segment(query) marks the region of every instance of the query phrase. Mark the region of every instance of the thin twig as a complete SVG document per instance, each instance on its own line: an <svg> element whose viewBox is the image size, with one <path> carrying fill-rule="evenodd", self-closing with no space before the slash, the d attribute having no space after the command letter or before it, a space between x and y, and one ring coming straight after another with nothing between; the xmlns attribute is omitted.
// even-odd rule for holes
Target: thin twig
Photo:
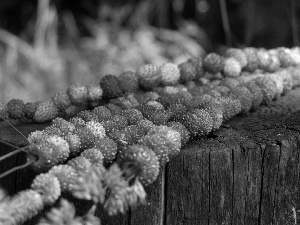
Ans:
<svg viewBox="0 0 300 225"><path fill-rule="evenodd" d="M1 179L6 176L9 175L9 174L21 169L25 168L30 165L34 163L35 161L36 160L31 160L26 163L20 166L14 167L13 169L9 170L4 173L0 175L0 179Z"/></svg>
<svg viewBox="0 0 300 225"><path fill-rule="evenodd" d="M14 127L16 126L14 126L7 120L2 116L0 115L1 118L5 121L14 129L28 142L30 141L19 131L19 130Z"/></svg>
<svg viewBox="0 0 300 225"><path fill-rule="evenodd" d="M226 1L224 0L220 0L220 4L222 20L224 30L225 34L226 42L227 46L231 46L232 48L232 42L231 31L229 23L228 14L227 10Z"/></svg>

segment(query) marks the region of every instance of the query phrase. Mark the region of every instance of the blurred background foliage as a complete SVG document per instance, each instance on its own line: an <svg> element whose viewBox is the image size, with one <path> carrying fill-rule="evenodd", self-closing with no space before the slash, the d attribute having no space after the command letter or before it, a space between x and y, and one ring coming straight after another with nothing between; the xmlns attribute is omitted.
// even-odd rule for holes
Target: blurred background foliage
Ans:
<svg viewBox="0 0 300 225"><path fill-rule="evenodd" d="M98 82L104 74L113 74L117 75L125 70L135 70L140 66L147 63L153 63L159 65L165 62L172 62L179 64L192 56L203 57L208 51L222 52L227 47L242 47L249 46L271 48L282 46L291 47L299 44L299 34L300 2L296 0L26 0L0 0L0 101L6 102L14 98L19 98L25 101L36 101L48 98L55 92L66 89L68 85L74 82L81 82L85 83Z"/></svg>

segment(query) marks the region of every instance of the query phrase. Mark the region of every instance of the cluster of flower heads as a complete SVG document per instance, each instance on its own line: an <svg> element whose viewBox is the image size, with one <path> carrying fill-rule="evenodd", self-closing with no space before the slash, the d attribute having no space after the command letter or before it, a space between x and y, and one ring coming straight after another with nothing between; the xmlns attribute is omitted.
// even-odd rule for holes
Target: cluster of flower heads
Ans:
<svg viewBox="0 0 300 225"><path fill-rule="evenodd" d="M0 115L6 118L10 118L28 122L33 121L39 123L49 121L59 116L62 117L74 114L74 108L81 106L90 106L94 107L99 105L102 98L107 99L115 98L123 96L130 92L143 91L150 91L158 87L181 84L185 84L191 81L199 82L203 84L209 82L213 79L220 79L225 77L236 78L246 73L260 72L261 73L272 73L288 67L296 66L300 64L300 52L299 48L288 49L283 47L269 50L263 49L257 49L248 47L243 49L231 48L227 49L222 56L215 53L208 53L204 59L192 58L178 65L171 63L166 63L160 66L149 64L141 66L136 72L130 71L125 71L117 76L113 75L105 75L97 85L93 84L89 85L75 84L70 85L66 91L62 91L54 94L51 99L38 102L29 102L25 104L21 99L13 99L5 104L0 102Z"/></svg>
<svg viewBox="0 0 300 225"><path fill-rule="evenodd" d="M217 79L204 85L187 78L184 85L170 79L160 80L165 86L161 86L149 79L144 83L153 84L150 91L136 91L111 99L109 104L97 107L90 111L84 110L68 121L61 118L54 119L51 125L42 131L33 132L29 137L28 160L35 161L32 165L35 170L43 173L35 178L29 191L24 191L26 197L19 197L21 193L14 198L25 198L30 194L36 197L36 208L28 206L34 204L23 201L19 209L22 221L29 218L37 213L46 205L50 205L57 201L63 191L71 192L74 196L103 204L104 208L112 215L144 202L146 194L143 188L156 180L160 172L171 158L179 154L180 150L193 136L206 135L219 128L223 122L239 114L244 114L254 110L262 104L268 104L293 88L300 85L300 69L295 60L291 60L286 56L297 50L276 49L280 67L261 74L262 64L267 68L268 62L254 64L254 52L259 60L258 55L277 55L272 51L255 50L248 48L242 51L234 49L228 50L225 58L220 57L223 73L227 60L238 62L242 68L250 67L254 72L243 72L238 76L227 76L222 79ZM218 60L210 54L203 61L203 67L209 72L219 73L220 70L209 71L208 66L208 61L214 61L215 66ZM158 70L163 71L177 71L174 66L167 64ZM115 91L115 86L106 85L102 93L109 93ZM147 65L141 70L148 74L151 66ZM188 68L184 63L178 68ZM195 61L189 60L189 67ZM183 79L181 74L174 76ZM247 55L246 59L240 55ZM124 79L124 83L130 79ZM126 85L132 85L131 81Z"/></svg>

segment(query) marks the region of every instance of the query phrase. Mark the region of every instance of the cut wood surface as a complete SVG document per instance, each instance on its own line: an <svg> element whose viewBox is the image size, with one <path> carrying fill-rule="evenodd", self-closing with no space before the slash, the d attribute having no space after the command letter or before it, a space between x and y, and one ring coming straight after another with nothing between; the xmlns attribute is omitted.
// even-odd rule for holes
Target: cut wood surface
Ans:
<svg viewBox="0 0 300 225"><path fill-rule="evenodd" d="M246 116L239 116L226 122L219 130L207 136L197 138L184 147L179 155L171 159L157 181L145 188L147 193L147 204L132 210L125 215L109 217L99 209L95 212L102 220L102 224L148 225L188 225L209 224L213 225L228 224L300 224L300 153L300 87L290 92L269 106L263 106L258 110ZM30 169L23 169L0 180L0 184L11 194L29 187L31 182L35 175ZM21 146L26 145L26 141L14 130L1 121L0 126L0 139ZM25 159L25 154L21 153L5 161L0 162L0 173L15 165L23 163ZM29 124L16 126L25 136L37 129L43 129L47 124ZM0 148L0 157L14 149L1 143Z"/></svg>

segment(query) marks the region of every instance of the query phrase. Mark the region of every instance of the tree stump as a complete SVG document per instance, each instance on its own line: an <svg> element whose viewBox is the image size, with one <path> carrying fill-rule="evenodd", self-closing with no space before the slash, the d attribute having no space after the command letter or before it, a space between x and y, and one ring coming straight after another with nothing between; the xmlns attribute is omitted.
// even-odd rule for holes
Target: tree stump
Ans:
<svg viewBox="0 0 300 225"><path fill-rule="evenodd" d="M246 116L239 116L227 122L217 131L208 136L204 136L194 140L184 147L179 155L171 159L157 181L145 188L147 193L147 204L131 210L127 214L110 217L99 209L95 212L102 220L102 224L148 225L184 225L208 224L212 225L231 224L300 224L300 153L300 87L290 92L278 100ZM0 181L0 185L12 194L29 187L35 175L30 169L24 169L6 177ZM21 146L27 143L19 134L7 125L1 121L0 126L0 139ZM0 163L0 173L15 165L23 163L26 155L20 154ZM23 125L16 126L25 136L37 129L43 129L47 124ZM2 144L0 148L0 156L10 152L12 148Z"/></svg>

